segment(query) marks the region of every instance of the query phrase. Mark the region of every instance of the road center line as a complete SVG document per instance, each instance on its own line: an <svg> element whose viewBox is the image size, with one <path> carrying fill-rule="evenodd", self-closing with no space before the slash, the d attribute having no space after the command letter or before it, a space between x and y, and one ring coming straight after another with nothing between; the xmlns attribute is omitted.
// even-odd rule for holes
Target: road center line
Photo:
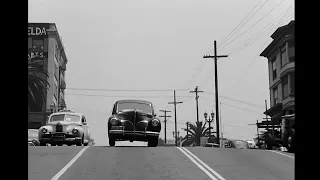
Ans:
<svg viewBox="0 0 320 180"><path fill-rule="evenodd" d="M201 165L195 160L187 153L183 150L181 149L183 148L177 147L181 152L185 155L196 165L203 171L213 180L219 180L214 176Z"/></svg>
<svg viewBox="0 0 320 180"><path fill-rule="evenodd" d="M58 180L63 173L66 172L67 169L81 156L87 148L91 147L89 146L84 147L86 148L81 149L79 153L67 164L50 180Z"/></svg>
<svg viewBox="0 0 320 180"><path fill-rule="evenodd" d="M225 180L222 176L215 171L209 166L200 159L186 148L184 147L182 147L183 149L195 159L203 165L201 166L204 166L206 168L217 177L222 180Z"/></svg>
<svg viewBox="0 0 320 180"><path fill-rule="evenodd" d="M287 155L283 153L277 152L278 151L269 150L272 152L280 154L291 158L294 159L294 157Z"/></svg>

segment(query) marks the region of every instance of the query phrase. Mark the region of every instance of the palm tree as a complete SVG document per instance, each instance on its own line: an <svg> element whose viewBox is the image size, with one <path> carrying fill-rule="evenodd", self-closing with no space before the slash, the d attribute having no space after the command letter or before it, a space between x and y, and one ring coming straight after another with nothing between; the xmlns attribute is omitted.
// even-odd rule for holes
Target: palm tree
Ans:
<svg viewBox="0 0 320 180"><path fill-rule="evenodd" d="M185 130L189 133L181 140L183 141L182 146L189 146L193 144L200 145L200 137L208 137L209 135L209 127L206 127L206 121L202 126L202 122L197 123L197 121L195 124L189 123L189 128ZM209 140L215 139L215 136L213 135L211 135L211 139ZM210 128L213 129L213 127Z"/></svg>
<svg viewBox="0 0 320 180"><path fill-rule="evenodd" d="M36 104L40 100L45 103L46 96L46 92L50 85L47 80L49 76L47 72L43 69L42 64L41 66L43 60L39 60L38 58L40 58L37 56L33 56L35 57L28 58L28 107L30 107Z"/></svg>

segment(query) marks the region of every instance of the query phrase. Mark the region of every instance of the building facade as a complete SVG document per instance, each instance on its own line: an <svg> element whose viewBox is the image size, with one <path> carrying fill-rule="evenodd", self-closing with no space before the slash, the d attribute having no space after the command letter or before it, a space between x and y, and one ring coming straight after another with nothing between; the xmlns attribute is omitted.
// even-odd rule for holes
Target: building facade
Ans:
<svg viewBox="0 0 320 180"><path fill-rule="evenodd" d="M39 56L41 60L43 60L42 64L44 70L48 72L48 77L47 79L50 86L49 86L45 96L45 102L40 101L36 102L34 106L30 107L28 105L28 127L34 129L46 124L46 120L50 114L66 107L65 100L65 92L66 86L65 77L66 65L68 61L66 55L65 50L60 37L55 23L28 23L28 58L35 56Z"/></svg>
<svg viewBox="0 0 320 180"><path fill-rule="evenodd" d="M270 108L263 113L271 117L271 124L275 124L277 125L281 124L281 116L288 114L294 114L295 110L295 44L294 21L292 21L284 26L278 28L271 36L273 40L260 55L268 59L269 80L270 100Z"/></svg>

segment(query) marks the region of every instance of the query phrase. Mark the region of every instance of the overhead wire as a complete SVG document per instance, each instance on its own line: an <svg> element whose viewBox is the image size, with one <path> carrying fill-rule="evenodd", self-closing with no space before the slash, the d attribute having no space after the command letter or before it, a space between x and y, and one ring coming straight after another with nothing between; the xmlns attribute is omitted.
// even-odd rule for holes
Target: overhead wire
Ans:
<svg viewBox="0 0 320 180"><path fill-rule="evenodd" d="M261 31L255 34L255 35L248 39L242 44L230 51L229 55L232 55L248 47L248 45L253 44L252 42L256 42L261 37L266 34L272 31L275 31L272 29L278 26L278 24L279 24L286 20L290 18L290 15L292 15L289 10L290 10L291 5L286 11L289 11L282 15L281 15L276 19L280 18L280 20L279 21L275 23L271 23L266 26L265 27L261 29Z"/></svg>
<svg viewBox="0 0 320 180"><path fill-rule="evenodd" d="M236 82L230 89L234 89L234 88L240 81L244 75L247 71L258 56L260 52L258 52L251 61L250 63L247 67L243 72ZM266 46L265 45L269 40L268 38L264 43L262 47Z"/></svg>
<svg viewBox="0 0 320 180"><path fill-rule="evenodd" d="M219 48L221 49L228 45L236 40L252 28L256 25L263 19L268 15L284 1L285 0L283 0L280 2L273 8L261 18L257 21L251 26L248 28L243 32L231 41L229 43L225 44L221 47Z"/></svg>
<svg viewBox="0 0 320 180"><path fill-rule="evenodd" d="M247 23L261 8L270 0L266 0L265 3L260 6L258 10L256 10L254 14L245 22L243 21L247 20L246 19L254 10L262 1L265 1L263 0L262 0L258 2L254 7L245 17L231 32L232 33L230 33L221 41L220 46L221 46L226 42L237 32L246 24L247 24ZM243 24L242 24L243 22L245 23ZM241 26L241 27L238 26L242 25ZM218 49L220 49L219 47ZM237 29L239 30L236 30Z"/></svg>
<svg viewBox="0 0 320 180"><path fill-rule="evenodd" d="M67 90L84 91L119 91L123 92L132 91L130 92L136 91L145 92L150 91L150 92L154 91L152 92L168 91L175 91L173 90L180 91L184 91L188 89L98 89L82 88L67 88Z"/></svg>

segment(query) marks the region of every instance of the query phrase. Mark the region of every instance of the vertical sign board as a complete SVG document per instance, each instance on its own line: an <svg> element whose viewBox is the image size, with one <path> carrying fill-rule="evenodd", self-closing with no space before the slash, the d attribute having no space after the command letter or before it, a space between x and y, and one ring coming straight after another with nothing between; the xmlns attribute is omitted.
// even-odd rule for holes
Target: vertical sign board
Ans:
<svg viewBox="0 0 320 180"><path fill-rule="evenodd" d="M47 23L28 23L28 58L35 56L38 56L43 60L48 57L48 34L49 24Z"/></svg>

